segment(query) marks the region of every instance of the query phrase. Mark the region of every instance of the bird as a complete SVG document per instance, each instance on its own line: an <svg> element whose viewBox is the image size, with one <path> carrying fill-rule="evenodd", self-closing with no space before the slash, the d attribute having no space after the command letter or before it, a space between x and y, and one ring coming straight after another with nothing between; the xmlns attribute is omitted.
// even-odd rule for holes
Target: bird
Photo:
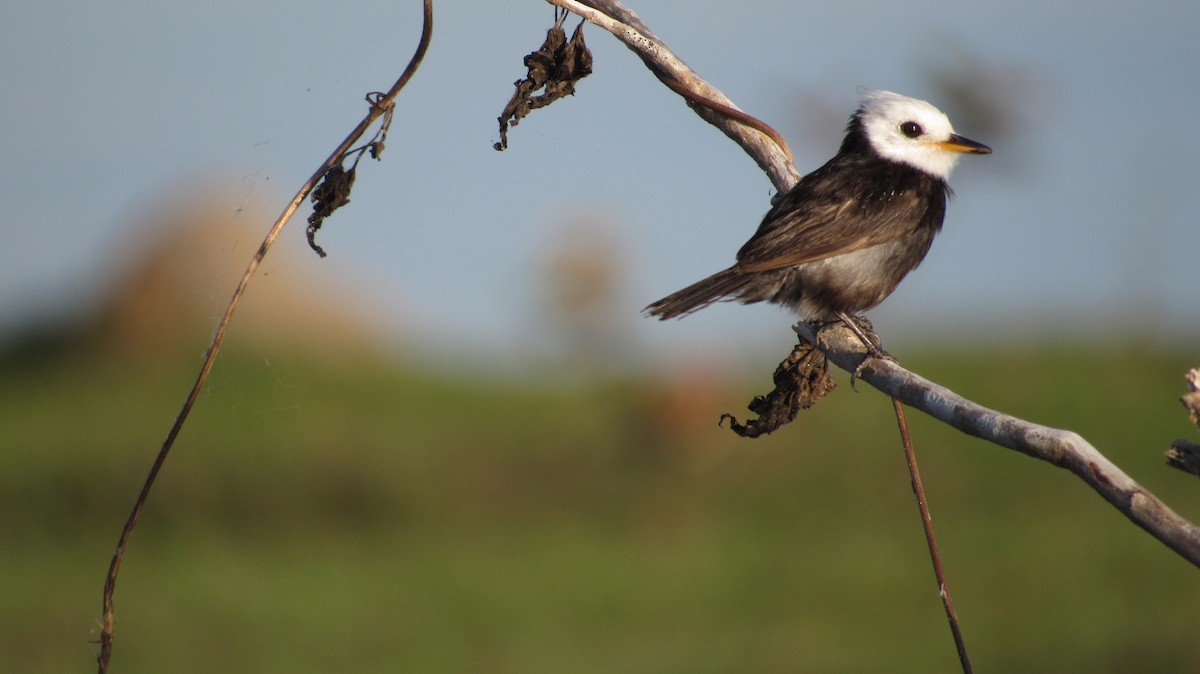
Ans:
<svg viewBox="0 0 1200 674"><path fill-rule="evenodd" d="M905 276L923 261L943 223L950 189L946 181L962 154L991 154L990 147L956 134L947 116L930 103L888 91L867 91L859 107L851 116L838 154L778 197L752 237L739 249L734 265L647 306L644 313L662 320L683 317L718 301L767 302L791 308L804 320L826 322L841 319L862 339L872 353L877 350L848 317L875 307L891 294Z"/></svg>

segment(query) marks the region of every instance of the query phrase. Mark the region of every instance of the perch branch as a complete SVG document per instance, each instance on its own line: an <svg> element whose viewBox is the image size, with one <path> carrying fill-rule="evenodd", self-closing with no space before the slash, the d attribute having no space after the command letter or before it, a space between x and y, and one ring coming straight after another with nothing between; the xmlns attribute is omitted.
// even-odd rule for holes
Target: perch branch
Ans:
<svg viewBox="0 0 1200 674"><path fill-rule="evenodd" d="M1076 433L1038 425L982 407L893 363L872 358L861 371L861 379L894 398L964 432L1009 449L1014 449L1071 471L1135 523L1193 564L1200 566L1200 528L1180 516L1151 493L1145 490ZM552 4L563 7L604 28L633 50L660 79L670 78L703 98L731 104L727 97L688 68L633 13L614 0L546 0ZM764 134L735 121L718 119L722 115L699 107L696 112L726 133L754 159L781 192L791 187L800 177L784 150ZM823 329L819 343L811 333L811 327L803 323L796 325L797 332L817 345L837 366L854 373L866 355L861 340L844 327Z"/></svg>
<svg viewBox="0 0 1200 674"><path fill-rule="evenodd" d="M274 223L248 265L235 290L213 337L198 375L153 463L120 535L104 585L100 642L100 652L97 658L100 674L106 673L111 656L114 625L113 599L118 572L126 549L154 482L210 373L235 310L247 286L268 251L294 213L307 198L323 176L333 168L339 166L350 147L361 138L379 117L390 113L395 98L419 67L430 42L432 31L432 0L423 0L423 29L417 50L403 73L384 96L370 98L371 104L365 117L302 186Z"/></svg>
<svg viewBox="0 0 1200 674"><path fill-rule="evenodd" d="M1141 486L1076 433L1036 424L986 408L911 372L891 361L872 358L863 363L867 355L861 340L842 325L831 325L821 330L818 338L810 324L798 323L794 328L801 338L812 342L837 366L852 372L863 365L858 378L893 398L965 433L1047 462L1073 473L1133 522L1193 564L1200 566L1200 528L1177 514L1154 495Z"/></svg>

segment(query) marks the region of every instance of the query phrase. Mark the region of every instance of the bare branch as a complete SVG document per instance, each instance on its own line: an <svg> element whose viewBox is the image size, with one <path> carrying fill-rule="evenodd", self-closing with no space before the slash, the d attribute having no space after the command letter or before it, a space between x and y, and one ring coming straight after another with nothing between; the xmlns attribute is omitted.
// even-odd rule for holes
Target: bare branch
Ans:
<svg viewBox="0 0 1200 674"><path fill-rule="evenodd" d="M1200 566L1200 528L1174 512L1159 499L1141 486L1076 433L1039 425L983 407L888 360L869 358L860 339L841 324L832 324L815 333L812 325L802 322L793 327L800 337L815 344L835 365L852 372L861 366L860 379L907 405L915 408L963 432L1069 470L1139 526L1193 564Z"/></svg>

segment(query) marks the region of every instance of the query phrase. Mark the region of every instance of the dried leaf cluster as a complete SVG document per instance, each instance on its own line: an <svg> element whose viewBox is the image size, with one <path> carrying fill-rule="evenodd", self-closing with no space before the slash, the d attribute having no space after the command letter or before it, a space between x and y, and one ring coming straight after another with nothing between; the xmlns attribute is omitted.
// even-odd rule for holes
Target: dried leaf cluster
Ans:
<svg viewBox="0 0 1200 674"><path fill-rule="evenodd" d="M568 42L563 26L567 14L564 10L558 15L554 24L548 31L544 43L535 51L523 58L528 71L525 78L514 83L516 90L499 117L500 141L493 146L498 152L508 147L507 131L533 110L546 106L566 96L574 94L576 82L592 73L593 57L585 43L582 30L583 22L578 25Z"/></svg>

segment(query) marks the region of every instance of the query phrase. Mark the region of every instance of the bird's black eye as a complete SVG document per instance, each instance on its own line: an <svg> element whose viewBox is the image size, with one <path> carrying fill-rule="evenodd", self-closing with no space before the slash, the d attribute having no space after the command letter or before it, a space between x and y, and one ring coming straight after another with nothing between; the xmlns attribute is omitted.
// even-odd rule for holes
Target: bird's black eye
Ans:
<svg viewBox="0 0 1200 674"><path fill-rule="evenodd" d="M909 121L901 124L900 129L903 134L909 138L916 138L923 134L923 128L915 122Z"/></svg>

